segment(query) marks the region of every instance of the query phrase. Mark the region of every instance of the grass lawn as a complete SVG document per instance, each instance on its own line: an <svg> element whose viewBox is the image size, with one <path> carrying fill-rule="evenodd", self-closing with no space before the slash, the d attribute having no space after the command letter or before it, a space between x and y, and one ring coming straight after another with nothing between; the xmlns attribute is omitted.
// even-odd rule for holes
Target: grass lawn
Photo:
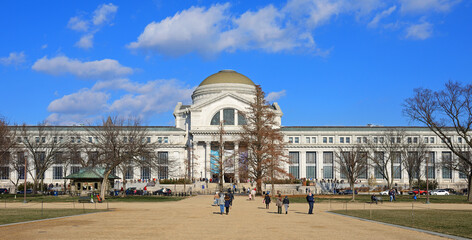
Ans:
<svg viewBox="0 0 472 240"><path fill-rule="evenodd" d="M447 196L430 196L430 203L467 203L467 196L457 195L451 195ZM325 202L329 201L340 202L346 202L352 199L352 195L315 195L315 202ZM291 203L306 203L306 195L296 195L294 196L288 195ZM396 198L396 202L413 202L413 196L409 195L397 195ZM356 195L355 202L363 203L366 202L370 202L370 195ZM426 203L426 196L420 196L416 202L421 203ZM381 196L384 202L389 201L389 196Z"/></svg>
<svg viewBox="0 0 472 240"><path fill-rule="evenodd" d="M416 228L442 233L464 237L468 238L472 238L472 210L413 210L413 218L411 210L347 210L349 211L339 210L334 212L351 216L399 225Z"/></svg>
<svg viewBox="0 0 472 240"><path fill-rule="evenodd" d="M112 202L157 202L178 201L186 198L187 197L162 196L150 195L152 196L145 195L147 196L128 196L124 197L118 196L113 197L111 196L106 197L106 200ZM51 202L78 202L79 197L72 197L68 195L53 196L51 195L27 195L27 202L42 202L46 203ZM3 195L0 195L0 206L3 201L12 202L23 202L23 195L17 195L17 199L13 194L7 194Z"/></svg>
<svg viewBox="0 0 472 240"><path fill-rule="evenodd" d="M12 208L7 209L0 209L0 224L7 224L12 223L29 221L43 219L59 217L75 215L87 213L100 212L107 210L87 209L45 209L44 208L42 212L41 209L32 209Z"/></svg>

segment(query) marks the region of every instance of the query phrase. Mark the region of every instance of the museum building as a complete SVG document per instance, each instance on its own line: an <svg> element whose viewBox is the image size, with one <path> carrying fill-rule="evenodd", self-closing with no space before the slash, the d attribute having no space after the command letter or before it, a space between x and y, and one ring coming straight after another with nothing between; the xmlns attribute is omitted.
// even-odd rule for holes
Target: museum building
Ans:
<svg viewBox="0 0 472 240"><path fill-rule="evenodd" d="M225 132L225 155L234 157L234 164L224 172L226 181L235 182L248 181L245 177L240 175L239 159L247 152L247 148L238 141L241 125L247 124L242 112L246 111L250 103L254 100L256 84L249 78L233 70L223 70L204 79L192 94L192 105L184 105L179 102L174 109L175 127L147 126L148 142L159 143L155 151L161 159L177 163L176 166L160 166L155 168L143 166L129 166L126 172L114 172L123 181L148 181L154 179L182 178L188 171L194 179L210 179L215 177L212 156L217 155L219 138L219 123L223 121ZM290 160L285 169L296 179L341 180L345 178L340 172L335 160L338 149L360 143L379 143L386 141L384 133L393 129L404 132L404 139L392 139L392 141L403 141L413 144L423 142L428 148L428 169L422 165L422 171L431 179L437 180L441 187L466 188L466 175L441 165L442 159L450 159L454 157L442 140L426 127L388 127L368 125L364 126L282 126L283 111L275 101L271 106L276 116L276 123L280 126L285 138L287 155ZM67 166L55 164L45 172L44 182L50 184L63 184L65 175L79 172L81 165L73 162ZM61 134L61 140L71 142L94 141L81 126L54 126ZM24 174L4 164L0 168L0 188L4 187L11 188L14 181L24 179ZM408 186L408 175L399 158L392 161L394 184L402 186ZM378 168L370 166L358 178L359 182L367 184L369 178L374 179L379 184L386 184ZM35 136L34 126L30 126L30 137L38 141L53 141ZM17 151L10 154L10 158L25 158L25 151ZM462 143L462 139L451 132L449 141ZM89 153L81 152L83 158L93 158ZM74 136L69 136L70 132L80 133ZM185 166L190 166L190 170Z"/></svg>

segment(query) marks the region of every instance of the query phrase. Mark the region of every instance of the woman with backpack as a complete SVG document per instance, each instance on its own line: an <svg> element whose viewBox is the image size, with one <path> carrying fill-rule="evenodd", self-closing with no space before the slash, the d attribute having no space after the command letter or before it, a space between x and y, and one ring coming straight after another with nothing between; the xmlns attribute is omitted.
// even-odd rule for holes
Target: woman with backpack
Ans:
<svg viewBox="0 0 472 240"><path fill-rule="evenodd" d="M269 195L267 194L266 194L263 201L266 205L266 209L269 209L269 205L271 201L271 199Z"/></svg>

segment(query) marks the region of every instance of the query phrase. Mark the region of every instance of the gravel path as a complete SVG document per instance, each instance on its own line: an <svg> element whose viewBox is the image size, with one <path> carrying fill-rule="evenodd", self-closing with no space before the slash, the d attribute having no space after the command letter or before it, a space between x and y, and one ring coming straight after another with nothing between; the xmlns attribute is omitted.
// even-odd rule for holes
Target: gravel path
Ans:
<svg viewBox="0 0 472 240"><path fill-rule="evenodd" d="M110 208L114 211L51 220L0 227L0 239L215 239L219 238L236 239L380 239L445 239L423 233L331 214L323 212L332 209L345 209L345 205L341 203L325 203L315 204L315 210L314 215L306 215L308 204L291 204L287 215L278 215L276 205L272 203L268 211L262 203L262 197L252 201L247 201L245 197L236 197L229 215L219 215L219 207L211 206L213 196L198 196L177 202L145 203L110 203ZM411 203L387 203L376 205L359 203L347 205L348 209L397 209L402 208L411 210ZM427 208L434 209L472 209L472 205L464 204L416 204L415 209Z"/></svg>

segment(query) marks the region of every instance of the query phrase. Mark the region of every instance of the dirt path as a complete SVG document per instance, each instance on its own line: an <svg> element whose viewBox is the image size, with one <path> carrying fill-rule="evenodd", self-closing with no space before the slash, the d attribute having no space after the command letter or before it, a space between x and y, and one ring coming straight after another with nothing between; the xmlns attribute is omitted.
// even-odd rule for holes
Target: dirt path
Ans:
<svg viewBox="0 0 472 240"><path fill-rule="evenodd" d="M268 211L262 204L262 199L248 201L243 197L236 197L229 215L220 216L218 207L211 206L212 196L198 196L178 202L148 203L111 203L110 207L115 211L17 225L0 227L0 239L215 239L219 238L238 239L378 239L445 239L427 234L353 219L323 212L332 209L342 209L346 207L341 203L330 203L315 204L315 215L307 215L307 204L291 204L287 215L278 215L274 203ZM371 205L361 204L348 204L348 209L376 208L380 209L397 208L411 208L411 204L405 203ZM418 208L425 207L433 209L472 209L472 205L458 204L417 204Z"/></svg>

